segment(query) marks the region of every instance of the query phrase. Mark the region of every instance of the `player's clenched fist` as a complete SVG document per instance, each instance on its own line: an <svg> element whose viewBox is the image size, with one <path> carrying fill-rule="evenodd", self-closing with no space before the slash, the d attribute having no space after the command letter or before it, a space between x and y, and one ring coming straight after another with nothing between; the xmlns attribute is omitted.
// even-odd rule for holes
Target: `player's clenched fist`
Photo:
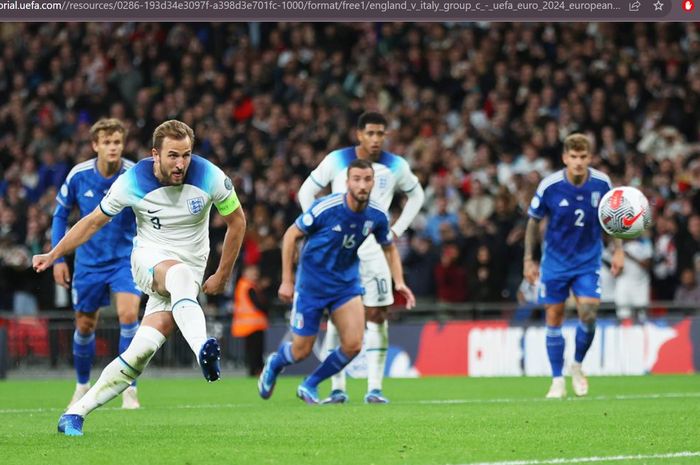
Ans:
<svg viewBox="0 0 700 465"><path fill-rule="evenodd" d="M293 283L283 282L282 283L279 288L278 292L278 296L283 302L288 303L292 302L294 291L294 287Z"/></svg>
<svg viewBox="0 0 700 465"><path fill-rule="evenodd" d="M34 255L32 259L32 265L34 270L38 273L44 271L52 265L54 261L50 254L42 254L38 255Z"/></svg>

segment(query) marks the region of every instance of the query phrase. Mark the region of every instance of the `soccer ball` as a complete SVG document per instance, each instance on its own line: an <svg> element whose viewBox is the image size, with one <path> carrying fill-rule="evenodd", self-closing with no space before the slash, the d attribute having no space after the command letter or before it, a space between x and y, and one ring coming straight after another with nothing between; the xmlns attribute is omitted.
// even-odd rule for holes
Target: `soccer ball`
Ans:
<svg viewBox="0 0 700 465"><path fill-rule="evenodd" d="M611 236L623 239L632 239L641 235L651 224L652 219L648 200L641 191L632 187L625 186L614 188L606 193L600 201L598 209L598 216L600 224L604 231Z"/></svg>

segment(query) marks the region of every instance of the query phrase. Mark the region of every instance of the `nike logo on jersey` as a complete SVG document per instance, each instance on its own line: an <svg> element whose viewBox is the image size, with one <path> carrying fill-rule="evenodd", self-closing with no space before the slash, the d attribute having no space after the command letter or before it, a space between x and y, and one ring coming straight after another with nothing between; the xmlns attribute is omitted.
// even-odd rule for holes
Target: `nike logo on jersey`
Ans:
<svg viewBox="0 0 700 465"><path fill-rule="evenodd" d="M336 225L332 228L333 231L338 232L342 232L342 229L340 225L338 224Z"/></svg>
<svg viewBox="0 0 700 465"><path fill-rule="evenodd" d="M162 210L163 209L157 209L155 210L147 210L147 213L150 214L156 213Z"/></svg>
<svg viewBox="0 0 700 465"><path fill-rule="evenodd" d="M631 218L625 216L622 220L624 226L629 228L630 227L638 220L640 216L642 216L645 212L645 210L641 210L638 214Z"/></svg>
<svg viewBox="0 0 700 465"><path fill-rule="evenodd" d="M568 203L567 199L562 199L559 204L560 207L564 207L569 206L569 201Z"/></svg>
<svg viewBox="0 0 700 465"><path fill-rule="evenodd" d="M89 190L85 192L84 196L87 197L91 198L94 197L94 192L93 194L92 190Z"/></svg>

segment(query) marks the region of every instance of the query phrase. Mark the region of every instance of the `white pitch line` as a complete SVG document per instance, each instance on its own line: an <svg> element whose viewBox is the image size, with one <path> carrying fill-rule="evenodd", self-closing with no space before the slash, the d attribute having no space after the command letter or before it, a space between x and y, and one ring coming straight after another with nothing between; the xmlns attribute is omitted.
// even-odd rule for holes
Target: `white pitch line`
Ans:
<svg viewBox="0 0 700 465"><path fill-rule="evenodd" d="M511 461L467 463L462 465L547 465L570 464L622 461L637 460L662 459L700 457L700 452L694 451L686 451L682 452L661 454L637 455L598 456L589 457L530 460L519 460Z"/></svg>
<svg viewBox="0 0 700 465"><path fill-rule="evenodd" d="M499 404L540 402L555 403L552 399L538 398L508 398L486 399L455 399L433 400L401 401L392 402L392 404L406 405L411 404L415 405L466 404ZM700 398L700 392L691 393L672 393L599 396L579 398L571 398L567 400L576 402L587 401L632 400L659 399L690 398ZM165 407L145 407L144 410L178 410L241 408L256 407L263 404L256 402L251 403L199 404L183 404ZM60 412L66 410L62 408L27 408L25 409L0 409L0 414L15 414ZM103 407L99 410L122 410L118 407Z"/></svg>
<svg viewBox="0 0 700 465"><path fill-rule="evenodd" d="M651 394L616 395L610 396L594 396L578 398L571 397L563 400L575 401L577 402L584 401L630 400L668 399L677 398L691 398L700 397L700 392L695 393L673 393ZM420 404L479 404L502 403L546 402L551 403L553 399L547 399L543 397L535 398L507 398L485 399L456 399L434 400L421 400L416 402ZM413 402L396 402L399 403L415 403Z"/></svg>

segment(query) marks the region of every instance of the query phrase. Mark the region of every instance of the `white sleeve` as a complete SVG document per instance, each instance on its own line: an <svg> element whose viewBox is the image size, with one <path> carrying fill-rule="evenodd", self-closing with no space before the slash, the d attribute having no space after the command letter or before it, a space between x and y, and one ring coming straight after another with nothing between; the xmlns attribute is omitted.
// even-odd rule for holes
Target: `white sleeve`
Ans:
<svg viewBox="0 0 700 465"><path fill-rule="evenodd" d="M395 234L399 238L411 224L423 206L425 195L422 187L418 181L414 188L407 192L406 191L407 201L399 217L392 226L391 229Z"/></svg>
<svg viewBox="0 0 700 465"><path fill-rule="evenodd" d="M135 176L132 176L133 171L129 170L117 178L99 204L101 211L108 216L112 217L117 215L122 210L127 207L132 206L132 197L131 193L135 191L132 187L135 182Z"/></svg>
<svg viewBox="0 0 700 465"><path fill-rule="evenodd" d="M408 194L411 191L417 186L420 187L418 179L413 172L412 172L408 163L405 159L402 159L401 168L397 175L397 186L404 192Z"/></svg>
<svg viewBox="0 0 700 465"><path fill-rule="evenodd" d="M316 196L322 189L309 175L301 186L299 190L297 195L302 211L307 211L315 200Z"/></svg>
<svg viewBox="0 0 700 465"><path fill-rule="evenodd" d="M331 183L336 173L336 158L334 155L335 151L325 156L321 162L309 175L300 188L298 195L299 202L303 211L307 211L315 199L315 195Z"/></svg>

